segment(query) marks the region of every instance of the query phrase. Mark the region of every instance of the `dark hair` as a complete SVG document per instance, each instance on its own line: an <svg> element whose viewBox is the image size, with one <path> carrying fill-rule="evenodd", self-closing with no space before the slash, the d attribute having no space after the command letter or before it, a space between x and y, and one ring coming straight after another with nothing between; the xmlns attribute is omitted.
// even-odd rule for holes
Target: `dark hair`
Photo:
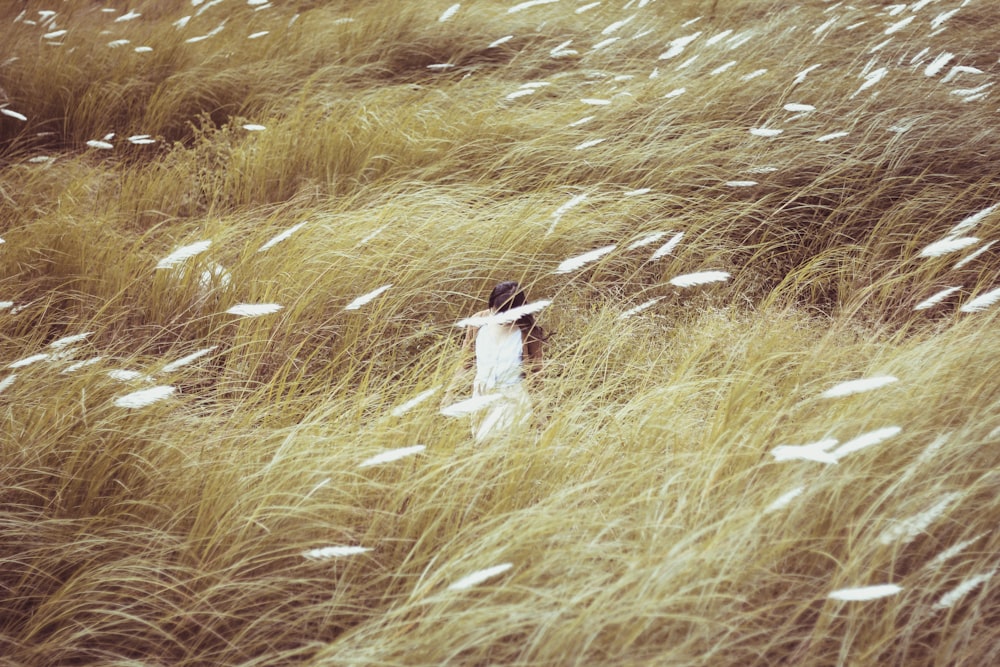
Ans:
<svg viewBox="0 0 1000 667"><path fill-rule="evenodd" d="M527 299L516 281L505 281L496 285L491 292L488 301L490 309L502 312L525 305ZM541 326L537 325L533 314L525 314L516 321L526 341L530 336L543 342L548 338Z"/></svg>

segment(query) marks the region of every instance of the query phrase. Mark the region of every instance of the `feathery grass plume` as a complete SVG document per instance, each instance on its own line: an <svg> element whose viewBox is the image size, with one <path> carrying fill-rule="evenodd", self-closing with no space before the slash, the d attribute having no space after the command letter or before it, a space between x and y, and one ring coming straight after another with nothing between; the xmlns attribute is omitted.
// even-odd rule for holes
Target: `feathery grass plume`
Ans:
<svg viewBox="0 0 1000 667"><path fill-rule="evenodd" d="M959 65L957 66L953 66L948 73L941 79L941 83L947 83L953 80L962 73L975 74L983 74L984 71L976 67L964 66Z"/></svg>
<svg viewBox="0 0 1000 667"><path fill-rule="evenodd" d="M901 427L895 426L890 427L886 427L865 433L841 445L835 450L831 454L838 460L849 454L880 443L898 434L902 431Z"/></svg>
<svg viewBox="0 0 1000 667"><path fill-rule="evenodd" d="M825 32L839 20L839 16L834 16L823 23L813 30L812 31L812 36L819 37Z"/></svg>
<svg viewBox="0 0 1000 667"><path fill-rule="evenodd" d="M599 139L594 139L583 142L574 147L575 150L582 150L602 143L607 140L604 138L597 138Z"/></svg>
<svg viewBox="0 0 1000 667"><path fill-rule="evenodd" d="M133 409L142 408L172 396L177 391L175 387L168 385L161 385L126 394L114 400L114 405L125 408Z"/></svg>
<svg viewBox="0 0 1000 667"><path fill-rule="evenodd" d="M758 181L746 180L735 180L731 181L727 181L723 184L728 187L752 187L758 185Z"/></svg>
<svg viewBox="0 0 1000 667"><path fill-rule="evenodd" d="M10 308L14 305L14 301L0 301L0 310L5 310Z"/></svg>
<svg viewBox="0 0 1000 667"><path fill-rule="evenodd" d="M751 128L749 131L751 135L762 137L774 137L782 134L785 130L774 128Z"/></svg>
<svg viewBox="0 0 1000 667"><path fill-rule="evenodd" d="M268 304L252 304L242 303L231 307L224 312L241 317L253 317L266 315L276 313L284 307L280 305L272 303Z"/></svg>
<svg viewBox="0 0 1000 667"><path fill-rule="evenodd" d="M953 267L954 269L958 269L970 263L980 256L988 251L996 242L995 240L985 244L980 248L958 262Z"/></svg>
<svg viewBox="0 0 1000 667"><path fill-rule="evenodd" d="M392 287L391 283L382 286L370 292L356 298L344 307L344 311L357 310L373 300Z"/></svg>
<svg viewBox="0 0 1000 667"><path fill-rule="evenodd" d="M562 216L572 208L583 202L587 197L587 193L582 193L572 197L571 199L557 208L552 214L552 216L557 218Z"/></svg>
<svg viewBox="0 0 1000 667"><path fill-rule="evenodd" d="M952 607L961 599L973 590L993 577L997 570L995 567L993 570L968 577L952 590L944 594L934 606L934 610L939 610L948 609Z"/></svg>
<svg viewBox="0 0 1000 667"><path fill-rule="evenodd" d="M623 312L619 315L619 319L626 319L650 307L660 301L664 297L657 297L647 301L639 305L629 309Z"/></svg>
<svg viewBox="0 0 1000 667"><path fill-rule="evenodd" d="M677 276L671 279L669 283L678 287L691 287L716 282L720 282L728 280L731 275L727 272L711 270Z"/></svg>
<svg viewBox="0 0 1000 667"><path fill-rule="evenodd" d="M931 459L951 438L954 433L948 432L939 435L928 445L914 463L914 468L918 467Z"/></svg>
<svg viewBox="0 0 1000 667"><path fill-rule="evenodd" d="M787 103L782 107L786 110L790 112L801 113L806 113L810 112L815 111L816 107L812 105L808 104L800 103Z"/></svg>
<svg viewBox="0 0 1000 667"><path fill-rule="evenodd" d="M364 460L358 467L363 468L390 462L422 452L426 449L426 445L416 445L412 446L394 449L390 450Z"/></svg>
<svg viewBox="0 0 1000 667"><path fill-rule="evenodd" d="M680 64L675 68L675 71L680 71L688 67L698 60L700 54L695 54Z"/></svg>
<svg viewBox="0 0 1000 667"><path fill-rule="evenodd" d="M914 308L914 310L923 310L931 308L939 303L955 292L961 289L961 286L952 286L939 291L917 304Z"/></svg>
<svg viewBox="0 0 1000 667"><path fill-rule="evenodd" d="M772 449L771 453L777 461L804 460L830 464L837 464L837 459L828 450L839 443L837 439L829 438L801 446L787 445L780 445Z"/></svg>
<svg viewBox="0 0 1000 667"><path fill-rule="evenodd" d="M746 82L759 77L767 73L768 70L765 68L752 71L741 77L740 81Z"/></svg>
<svg viewBox="0 0 1000 667"><path fill-rule="evenodd" d="M106 141L100 140L87 140L86 145L92 148L103 150L110 150L114 148L113 144Z"/></svg>
<svg viewBox="0 0 1000 667"><path fill-rule="evenodd" d="M687 46L701 36L702 31L698 31L693 34L671 40L668 50L658 56L658 60L665 60L673 58L682 53Z"/></svg>
<svg viewBox="0 0 1000 667"><path fill-rule="evenodd" d="M455 327L479 327L491 324L506 324L514 322L526 315L537 313L552 303L551 300L539 300L517 307L484 316L475 316L462 319L455 323Z"/></svg>
<svg viewBox="0 0 1000 667"><path fill-rule="evenodd" d="M622 196L629 197L637 196L641 195L646 194L652 191L652 188L645 187L627 191L622 193Z"/></svg>
<svg viewBox="0 0 1000 667"><path fill-rule="evenodd" d="M65 29L61 29L49 32L42 35L42 39L57 39L67 34L69 32Z"/></svg>
<svg viewBox="0 0 1000 667"><path fill-rule="evenodd" d="M863 91L875 85L885 77L888 72L888 68L884 67L881 67L869 73L864 76L865 81L850 97L854 97Z"/></svg>
<svg viewBox="0 0 1000 667"><path fill-rule="evenodd" d="M247 39L257 39L267 35L271 31L263 30L265 31L260 31L252 33L248 35Z"/></svg>
<svg viewBox="0 0 1000 667"><path fill-rule="evenodd" d="M794 76L793 81L793 85L796 85L802 83L808 75L808 74L822 66L821 64L814 64L799 72Z"/></svg>
<svg viewBox="0 0 1000 667"><path fill-rule="evenodd" d="M906 519L896 521L882 532L878 539L879 544L888 545L898 542L903 545L910 543L928 528L933 522L939 518L952 502L964 495L958 492L951 492L943 495L933 506L922 512Z"/></svg>
<svg viewBox="0 0 1000 667"><path fill-rule="evenodd" d="M627 246L625 250L628 251L649 245L663 238L668 232L653 232L642 237Z"/></svg>
<svg viewBox="0 0 1000 667"><path fill-rule="evenodd" d="M684 232L679 232L657 249L647 261L651 262L670 254L678 245L684 236Z"/></svg>
<svg viewBox="0 0 1000 667"><path fill-rule="evenodd" d="M116 40L113 40L106 45L110 48L117 48L129 44L131 40L125 39L120 39Z"/></svg>
<svg viewBox="0 0 1000 667"><path fill-rule="evenodd" d="M733 29L726 29L721 32L716 34L709 38L705 41L706 46L712 46L723 40L728 37L733 33Z"/></svg>
<svg viewBox="0 0 1000 667"><path fill-rule="evenodd" d="M451 6L447 9L439 16L438 21L442 23L447 21L454 17L461 7L461 3L456 3Z"/></svg>
<svg viewBox="0 0 1000 667"><path fill-rule="evenodd" d="M971 538L967 539L955 544L939 554L926 565L926 568L933 571L940 567L943 563L957 555L979 540L987 534L981 533Z"/></svg>
<svg viewBox="0 0 1000 667"><path fill-rule="evenodd" d="M157 269L170 269L183 262L207 250L212 244L212 240L203 240L179 248L166 257L160 260L155 267Z"/></svg>
<svg viewBox="0 0 1000 667"><path fill-rule="evenodd" d="M90 365L100 362L104 357L99 355L72 364L61 371L62 374L70 373Z"/></svg>
<svg viewBox="0 0 1000 667"><path fill-rule="evenodd" d="M576 14L581 14L600 5L602 3L598 1L599 2L592 2L577 8L574 10Z"/></svg>
<svg viewBox="0 0 1000 667"><path fill-rule="evenodd" d="M589 263L597 260L615 250L617 244L611 244L565 260L561 262L554 272L558 274L567 273L574 271Z"/></svg>
<svg viewBox="0 0 1000 667"><path fill-rule="evenodd" d="M927 246L919 253L918 257L936 257L963 249L975 244L981 240L977 237L965 237L953 238L949 237L931 244Z"/></svg>
<svg viewBox="0 0 1000 667"><path fill-rule="evenodd" d="M584 124L594 119L594 116L587 116L568 124L567 127L576 127Z"/></svg>
<svg viewBox="0 0 1000 667"><path fill-rule="evenodd" d="M263 131L266 130L266 126L259 124L247 123L249 124L243 124L242 128L248 131L253 132Z"/></svg>
<svg viewBox="0 0 1000 667"><path fill-rule="evenodd" d="M790 505L790 502L802 494L804 490L804 486L799 486L782 495L767 506L764 510L765 515L785 508Z"/></svg>
<svg viewBox="0 0 1000 667"><path fill-rule="evenodd" d="M186 356L167 364L162 368L161 372L167 373L172 372L212 352L219 346L214 345L210 347L204 348Z"/></svg>
<svg viewBox="0 0 1000 667"><path fill-rule="evenodd" d="M0 382L0 392L2 392L11 386L15 380L18 374L11 373Z"/></svg>
<svg viewBox="0 0 1000 667"><path fill-rule="evenodd" d="M498 400L502 398L502 394L486 394L462 400L445 407L440 410L441 415L451 417L459 417L475 413L489 406Z"/></svg>
<svg viewBox="0 0 1000 667"><path fill-rule="evenodd" d="M977 225L992 214L1000 207L1000 203L996 203L965 218L958 223L948 232L947 236L954 237L969 230Z"/></svg>
<svg viewBox="0 0 1000 667"><path fill-rule="evenodd" d="M628 17L614 22L605 27L601 32L602 35L610 35L626 25L636 18L637 14L633 14Z"/></svg>
<svg viewBox="0 0 1000 667"><path fill-rule="evenodd" d="M826 142L849 135L849 132L844 131L840 131L823 135L815 139L816 142Z"/></svg>
<svg viewBox="0 0 1000 667"><path fill-rule="evenodd" d="M882 585L877 585L853 588L840 589L832 592L827 596L831 599L846 601L864 601L877 599L897 594L903 590L899 585L891 584L886 584Z"/></svg>
<svg viewBox="0 0 1000 667"><path fill-rule="evenodd" d="M512 563L504 563L492 567L476 571L462 578L448 586L448 590L465 590L473 587L505 572L511 569L513 565Z"/></svg>
<svg viewBox="0 0 1000 667"><path fill-rule="evenodd" d="M576 55L578 51L566 48L574 41L571 39L565 41L556 47L550 50L549 54L553 57L560 57L572 55Z"/></svg>
<svg viewBox="0 0 1000 667"><path fill-rule="evenodd" d="M136 12L134 10L130 10L122 15L118 17L113 21L116 23L130 21L140 17L142 13Z"/></svg>
<svg viewBox="0 0 1000 667"><path fill-rule="evenodd" d="M876 376L874 377L842 382L823 392L820 396L822 398L833 398L842 397L874 390L898 381L898 378L891 376Z"/></svg>
<svg viewBox="0 0 1000 667"><path fill-rule="evenodd" d="M56 349L61 349L84 340L90 336L94 332L87 332L79 334L73 335L60 338L50 343L49 347Z"/></svg>
<svg viewBox="0 0 1000 667"><path fill-rule="evenodd" d="M953 53L945 52L936 57L924 70L925 76L930 77L936 76L955 56Z"/></svg>
<svg viewBox="0 0 1000 667"><path fill-rule="evenodd" d="M890 35L895 33L907 26L911 22L914 20L915 16L908 16L898 21L893 23L886 28L884 32L885 35Z"/></svg>
<svg viewBox="0 0 1000 667"><path fill-rule="evenodd" d="M139 379L150 380L153 378L145 375L138 371L122 369L114 369L107 372L108 376L118 381L127 382Z"/></svg>
<svg viewBox="0 0 1000 667"><path fill-rule="evenodd" d="M390 411L390 415L394 417L401 417L435 394L442 387L439 385L419 393L414 397L394 408Z"/></svg>
<svg viewBox="0 0 1000 667"><path fill-rule="evenodd" d="M6 367L12 369L21 368L50 358L50 355L46 353L39 353L21 359L10 364Z"/></svg>
<svg viewBox="0 0 1000 667"><path fill-rule="evenodd" d="M941 27L944 23L956 14L960 10L961 6L938 14L931 22L931 26L932 30L936 30ZM964 1L962 6L966 5Z"/></svg>
<svg viewBox="0 0 1000 667"><path fill-rule="evenodd" d="M723 73L727 71L737 64L737 60L732 60L719 66L715 68L709 72L708 76L716 76Z"/></svg>
<svg viewBox="0 0 1000 667"><path fill-rule="evenodd" d="M581 98L580 102L587 105L596 106L606 106L611 104L611 100L602 98Z"/></svg>
<svg viewBox="0 0 1000 667"><path fill-rule="evenodd" d="M591 48L592 51L597 51L616 42L622 38L615 36L613 36L594 44Z"/></svg>
<svg viewBox="0 0 1000 667"><path fill-rule="evenodd" d="M303 558L316 561L362 554L371 551L371 548L358 546L328 546L308 550L300 554Z"/></svg>
<svg viewBox="0 0 1000 667"><path fill-rule="evenodd" d="M572 208L584 201L587 197L587 193L582 193L572 197L571 199L557 208L551 215L552 221L546 233L547 235L550 234L558 223L562 216Z"/></svg>
<svg viewBox="0 0 1000 667"><path fill-rule="evenodd" d="M514 35L507 35L497 39L490 43L486 48L494 48L508 42L513 39Z"/></svg>
<svg viewBox="0 0 1000 667"><path fill-rule="evenodd" d="M387 224L379 227L359 240L357 244L353 247L357 248L362 246L366 244L375 238L383 232L389 225Z"/></svg>
<svg viewBox="0 0 1000 667"><path fill-rule="evenodd" d="M4 108L0 109L0 113L8 117L25 122L29 119L25 115L10 109Z"/></svg>
<svg viewBox="0 0 1000 667"><path fill-rule="evenodd" d="M686 87L681 87L673 90L664 95L664 99L671 99L680 96L686 92Z"/></svg>
<svg viewBox="0 0 1000 667"><path fill-rule="evenodd" d="M960 312L969 313L980 312L989 308L1000 301L1000 288L996 288L979 296L960 307Z"/></svg>
<svg viewBox="0 0 1000 667"><path fill-rule="evenodd" d="M557 2L560 0L527 0L511 7L507 11L508 15L514 13L533 7Z"/></svg>
<svg viewBox="0 0 1000 667"><path fill-rule="evenodd" d="M279 243L289 238L300 229L308 223L306 222L301 222L276 235L260 247L256 252L263 252L273 247Z"/></svg>
<svg viewBox="0 0 1000 667"><path fill-rule="evenodd" d="M146 134L142 134L138 135L133 135L128 137L127 140L131 143L138 145L143 145L155 143L155 139L153 139L150 135Z"/></svg>
<svg viewBox="0 0 1000 667"><path fill-rule="evenodd" d="M533 89L519 89L505 96L505 100L511 100L519 98L524 96L533 95L536 91Z"/></svg>

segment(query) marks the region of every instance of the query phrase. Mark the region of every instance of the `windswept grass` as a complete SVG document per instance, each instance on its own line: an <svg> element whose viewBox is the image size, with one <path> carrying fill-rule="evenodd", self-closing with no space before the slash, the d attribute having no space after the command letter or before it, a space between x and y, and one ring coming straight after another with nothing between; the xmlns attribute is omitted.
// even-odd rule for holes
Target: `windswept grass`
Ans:
<svg viewBox="0 0 1000 667"><path fill-rule="evenodd" d="M494 664L535 665L982 665L1000 662L997 466L1000 462L1000 295L997 73L998 11L986 0L884 4L706 1L353 3L155 2L50 5L30 0L0 10L0 451L0 653L9 664L331 665ZM550 337L542 373L529 379L534 423L474 445L466 410L441 410L469 397L456 324L482 308L485 293L504 278L521 282Z"/></svg>

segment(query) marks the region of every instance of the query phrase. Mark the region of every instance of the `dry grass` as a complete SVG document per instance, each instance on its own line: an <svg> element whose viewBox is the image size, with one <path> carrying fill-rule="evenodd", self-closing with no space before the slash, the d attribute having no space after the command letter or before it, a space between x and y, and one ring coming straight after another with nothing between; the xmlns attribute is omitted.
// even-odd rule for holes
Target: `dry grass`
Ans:
<svg viewBox="0 0 1000 667"><path fill-rule="evenodd" d="M512 3L452 3L348 3L138 2L128 7L78 3L49 17L34 0L0 9L0 195L0 365L0 500L0 653L10 665L402 665L406 664L977 665L1000 661L997 537L1000 419L998 305L960 309L1000 286L995 246L957 265L1000 236L996 78L997 11L983 0L864 6L839 3L685 2L551 2L511 12ZM484 293L502 278L521 281L532 299L552 299L539 318L552 335L542 375L531 382L537 423L477 447L465 420L441 416L439 406L463 397L456 321L481 308ZM824 398L840 382L896 377L867 392ZM833 591L884 585L877 600L838 600ZM809 444L814 460L777 460L772 449ZM711 270L730 276L683 288L673 278ZM938 243L952 235L980 239L952 253ZM180 248L207 241L169 268L156 265ZM936 74L926 68L945 51L955 56ZM702 32L669 58L672 42ZM277 307L240 316L242 304ZM914 306L954 286L929 308Z"/></svg>

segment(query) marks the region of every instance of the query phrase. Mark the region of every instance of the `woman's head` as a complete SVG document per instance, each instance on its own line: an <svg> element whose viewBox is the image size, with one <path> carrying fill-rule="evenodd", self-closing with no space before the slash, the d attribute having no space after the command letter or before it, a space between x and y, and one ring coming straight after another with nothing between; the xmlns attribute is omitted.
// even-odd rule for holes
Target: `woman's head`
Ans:
<svg viewBox="0 0 1000 667"><path fill-rule="evenodd" d="M488 303L491 311L498 312L503 312L526 305L526 298L524 292L515 281L505 281L496 285L491 292ZM547 340L547 336L542 328L536 324L533 314L528 313L523 315L516 320L516 324L521 330L527 340L536 340L540 342Z"/></svg>
<svg viewBox="0 0 1000 667"><path fill-rule="evenodd" d="M505 281L496 285L490 294L488 304L490 309L496 312L502 312L507 310L525 305L526 299L523 291L519 289L518 283L514 281Z"/></svg>

